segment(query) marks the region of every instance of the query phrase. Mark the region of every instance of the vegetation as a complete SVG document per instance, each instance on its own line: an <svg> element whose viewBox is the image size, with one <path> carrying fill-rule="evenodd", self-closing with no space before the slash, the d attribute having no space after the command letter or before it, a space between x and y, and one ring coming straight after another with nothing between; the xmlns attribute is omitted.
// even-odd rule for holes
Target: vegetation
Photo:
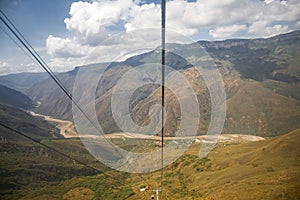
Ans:
<svg viewBox="0 0 300 200"><path fill-rule="evenodd" d="M59 134L59 130L52 124L50 124L41 118L35 117L34 117L26 111L20 109L5 105L0 104L0 122L3 124L22 132L27 133L31 137L37 140L39 140L47 138L59 138L63 137ZM6 129L1 126L0 127L2 139L8 141L22 141L25 139L17 137L6 131Z"/></svg>
<svg viewBox="0 0 300 200"><path fill-rule="evenodd" d="M270 81L267 81L263 82L263 86L272 90L278 94L285 96L289 98L292 98L299 101L300 99L300 86L295 84L290 84L278 81L268 80Z"/></svg>
<svg viewBox="0 0 300 200"><path fill-rule="evenodd" d="M207 50L216 62L218 68L222 74L227 94L227 112L224 132L264 135L267 140L244 143L220 143L204 158L197 157L202 143L193 143L185 153L173 163L163 169L162 181L163 185L162 199L189 199L218 200L247 199L251 200L300 199L300 130L299 61L299 31L267 39L247 40L228 40L216 42L199 41ZM110 169L92 157L78 138L63 139L57 128L40 117L34 117L22 109L0 104L0 123L10 127L32 138L35 142L0 125L0 199L106 199L148 199L161 180L161 171L143 174L131 174ZM99 82L96 94L96 109L99 120L105 131L116 132L118 128L112 118L110 99L113 87L124 73L134 66L159 59L159 52L153 51L130 58L124 62L112 63ZM35 109L45 114L71 119L71 103L57 86L40 74L34 85L30 85L26 78L22 82L26 83L22 90L36 101L42 101L41 107ZM204 133L210 120L210 97L201 75L184 59L170 52L167 57L170 66L180 71L192 85L198 98L201 115L199 134ZM148 124L148 118L145 113L156 102L161 102L160 88L156 85L146 85L133 92L130 107L133 119L142 125ZM127 138L113 138L112 142L122 148L134 152L148 152L161 148L161 143L155 140ZM171 91L166 90L166 111L172 114L167 117L166 130L175 131L180 121L180 107ZM78 68L70 72L58 74L59 78L64 81L65 86L72 91L72 87ZM185 51L191 51L190 45L182 45ZM141 192L140 188L149 187L147 191ZM147 163L136 163L136 165L147 165ZM193 59L208 59L205 56L198 58ZM172 49L181 45L173 44ZM93 67L97 70L97 65L86 66Z"/></svg>
<svg viewBox="0 0 300 200"><path fill-rule="evenodd" d="M195 142L185 154L175 162L164 169L163 188L163 199L299 199L300 195L299 189L300 159L298 142L300 138L300 128L288 134L263 141L238 144L220 144L206 157L201 159L197 156L201 144ZM21 142L9 142L1 145L2 155L0 169L1 173L0 190L1 199L123 199L148 199L155 188L160 182L160 171L141 175L143 179L138 175L120 172L110 169L95 160L85 149L79 139L49 140L43 140L44 143L92 166L106 173L101 174L53 152L27 141ZM139 192L140 187L150 184L150 190ZM147 142L149 148L155 148L155 143ZM127 148L119 141L113 141L122 147ZM136 140L136 145L142 144L140 140ZM134 144L135 139L131 139L129 143Z"/></svg>

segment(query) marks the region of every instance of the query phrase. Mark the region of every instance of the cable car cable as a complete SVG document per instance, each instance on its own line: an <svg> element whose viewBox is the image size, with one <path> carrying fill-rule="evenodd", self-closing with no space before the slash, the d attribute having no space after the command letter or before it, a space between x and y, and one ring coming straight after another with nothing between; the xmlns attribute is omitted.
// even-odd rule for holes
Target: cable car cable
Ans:
<svg viewBox="0 0 300 200"><path fill-rule="evenodd" d="M45 144L38 140L31 137L20 131L16 129L6 125L0 122L0 126L1 126L22 136L29 140L42 146L49 150L50 150L64 157L76 162L77 163L81 165L91 169L99 173L99 174L103 174L108 177L112 178L112 179L117 181L118 183L122 185L124 183L121 183L119 179L117 179L101 170L98 169L85 163L62 152L61 152L54 148Z"/></svg>
<svg viewBox="0 0 300 200"><path fill-rule="evenodd" d="M95 124L81 106L76 99L74 99L72 95L64 85L51 70L49 67L29 43L13 24L4 13L1 9L0 12L4 17L4 18L0 15L1 20L21 43L39 64L49 75L59 87L74 104L87 119L91 124L91 125L97 129L97 131L101 133L101 130ZM122 156L123 156L118 150L105 135L106 134L103 134L103 138L111 145L116 152ZM139 174L138 175L143 181L147 181ZM134 169L134 166L129 163L128 163L130 167ZM5 17L7 21L4 20ZM22 40L23 37L25 41Z"/></svg>
<svg viewBox="0 0 300 200"><path fill-rule="evenodd" d="M161 115L162 119L161 130L161 172L161 193L162 195L163 183L163 174L164 162L163 164L164 158L164 124L165 116L164 112L165 100L165 85L164 87L165 81L165 64L166 44L165 40L166 34L165 27L166 29L166 0L161 0L161 44L162 48L161 52L162 80L162 86L161 90L162 94L161 100L162 106L162 111Z"/></svg>

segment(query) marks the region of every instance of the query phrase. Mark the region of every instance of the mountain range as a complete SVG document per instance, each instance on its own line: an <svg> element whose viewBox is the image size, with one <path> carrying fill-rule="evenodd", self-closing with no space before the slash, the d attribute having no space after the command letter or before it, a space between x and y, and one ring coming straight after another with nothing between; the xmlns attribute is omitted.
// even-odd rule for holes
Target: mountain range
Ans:
<svg viewBox="0 0 300 200"><path fill-rule="evenodd" d="M201 41L191 44L169 44L166 56L166 65L180 72L189 82L194 90L197 97L201 117L199 123L198 134L205 134L210 121L211 99L207 88L200 74L190 62L172 52L177 49L187 52L197 52L200 44L212 59L222 76L225 87L227 99L227 105L226 118L223 133L230 133L253 134L261 136L270 136L279 135L298 128L300 119L300 58L300 30L270 38L248 39L233 39L221 41ZM98 83L95 98L96 113L101 126L106 133L121 131L112 117L111 104L111 97L114 87L123 75L131 69L146 63L160 63L160 51L157 49L146 53L129 58L122 62L114 62L110 64L102 76ZM72 103L50 78L44 79L35 78L41 80L36 83L27 87L23 92L34 101L42 103L35 110L40 113L66 119L72 120ZM154 83L139 87L133 94L130 100L130 106L131 116L137 124L144 126L149 123L148 112L153 104L161 102L160 86ZM180 121L180 107L173 93L167 90L165 96L167 117L166 122L166 133L171 136L177 131ZM95 64L77 67L72 71L56 74L62 82L71 92L77 74L80 69L93 69L97 74L97 67L104 64ZM202 57L195 54L196 59L205 59L206 54Z"/></svg>
<svg viewBox="0 0 300 200"><path fill-rule="evenodd" d="M48 77L47 73L42 72L38 73L39 72L34 73L30 72L25 72L23 73L10 74L6 75L0 77L0 84L6 86L6 87L14 89L23 93L32 86L40 81L44 80L44 79L48 78Z"/></svg>

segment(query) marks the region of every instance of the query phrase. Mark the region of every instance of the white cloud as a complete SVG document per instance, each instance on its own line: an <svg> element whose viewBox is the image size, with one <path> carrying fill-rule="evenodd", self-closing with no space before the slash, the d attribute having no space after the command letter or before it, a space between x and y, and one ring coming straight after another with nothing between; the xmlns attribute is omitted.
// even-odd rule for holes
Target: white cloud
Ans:
<svg viewBox="0 0 300 200"><path fill-rule="evenodd" d="M120 20L125 20L126 16L125 13L129 12L129 8L135 4L130 0L117 0L115 1L105 0L103 1L89 3L87 2L74 2L71 6L69 13L71 17L64 20L66 27L69 31L74 31L77 35L79 40L82 44L86 44L94 46L98 45L102 41L109 36L109 28L116 25Z"/></svg>
<svg viewBox="0 0 300 200"><path fill-rule="evenodd" d="M268 4L273 2L275 0L265 0L265 3Z"/></svg>
<svg viewBox="0 0 300 200"><path fill-rule="evenodd" d="M124 26L126 29L126 31L131 31L136 29L151 28L159 28L161 23L160 20L160 5L157 5L153 3L149 4L145 4L140 6L137 5L133 6L129 13L128 19L125 24Z"/></svg>
<svg viewBox="0 0 300 200"><path fill-rule="evenodd" d="M294 27L297 29L300 29L300 21L298 21L295 25Z"/></svg>
<svg viewBox="0 0 300 200"><path fill-rule="evenodd" d="M75 39L72 40L68 38L63 39L58 37L55 37L51 35L49 35L46 41L47 51L51 56L56 57L63 57L61 58L70 57L82 57L88 54L89 48L88 46L81 45L75 41L77 40Z"/></svg>
<svg viewBox="0 0 300 200"><path fill-rule="evenodd" d="M52 58L52 66L63 66L65 61L68 64L81 64L90 63L98 61L108 61L116 57L121 53L126 53L135 48L144 48L145 46L154 48L160 45L160 5L158 4L129 0L101 0L92 2L74 2L69 10L70 17L65 19L66 28L72 37L66 38L61 38L50 35L47 40L47 51ZM300 10L300 1L296 0L283 1L281 0L267 0L263 1L253 0L199 0L195 2L189 2L185 0L171 0L167 2L166 23L168 29L172 29L183 35L196 37L205 30L206 31L206 38L210 36L214 39L224 39L237 36L244 37L266 37L290 31L299 26ZM111 39L107 42L101 43L120 30L125 30L125 35ZM169 42L178 41L170 34L166 36ZM154 32L146 28L158 28Z"/></svg>
<svg viewBox="0 0 300 200"><path fill-rule="evenodd" d="M271 26L268 26L268 23L264 21L259 21L254 23L249 27L249 31L250 33L254 33L258 36L264 37L268 37L283 33L290 31L289 27L286 25L281 25L279 24Z"/></svg>
<svg viewBox="0 0 300 200"><path fill-rule="evenodd" d="M277 25L271 26L266 27L266 30L264 36L268 36L268 37L284 33L291 31L288 26L284 25L280 25L281 24Z"/></svg>
<svg viewBox="0 0 300 200"><path fill-rule="evenodd" d="M0 67L6 67L10 65L5 61L1 61L0 59Z"/></svg>
<svg viewBox="0 0 300 200"><path fill-rule="evenodd" d="M3 75L14 73L27 72L41 72L42 70L31 60L26 57L25 56L24 63L18 64L14 64L12 60L12 62L0 61L0 73L1 77Z"/></svg>
<svg viewBox="0 0 300 200"><path fill-rule="evenodd" d="M210 30L209 33L214 38L223 39L230 38L233 34L247 29L246 25L237 25L235 24L231 26L227 26L219 27L215 29Z"/></svg>

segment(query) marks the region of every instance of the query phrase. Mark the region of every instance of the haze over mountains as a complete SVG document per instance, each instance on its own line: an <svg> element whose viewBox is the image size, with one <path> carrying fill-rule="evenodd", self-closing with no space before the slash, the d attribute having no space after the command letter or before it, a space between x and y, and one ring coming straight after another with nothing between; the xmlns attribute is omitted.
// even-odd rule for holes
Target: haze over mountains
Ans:
<svg viewBox="0 0 300 200"><path fill-rule="evenodd" d="M29 88L40 81L44 80L44 79L48 78L48 74L44 73L39 73L23 72L25 73L14 74L10 74L3 76L0 77L0 84L16 90L22 92L26 91Z"/></svg>
<svg viewBox="0 0 300 200"><path fill-rule="evenodd" d="M197 43L203 46L215 63L222 75L225 86L227 98L227 113L223 133L256 134L262 136L275 136L299 128L300 112L300 67L300 48L300 30L289 33L265 39L234 39L213 42L201 41ZM95 106L99 122L106 133L110 133L120 131L113 118L110 106L112 90L122 75L132 68L145 63L160 62L160 52L155 50L150 52L132 57L123 62L113 62L99 81L96 93ZM201 76L192 65L183 58L172 53L175 48L184 51L197 51L198 46L194 44L170 44L166 58L166 64L184 75L192 86L197 96L201 116L198 134L204 134L210 121L210 110L211 106L209 93ZM44 76L31 74L31 79L40 80L32 85L23 84L23 91L33 100L42 104L34 110L40 113L68 119L72 119L71 102L55 84L51 79L41 80ZM152 105L160 102L160 87L155 84L142 86L135 91L130 101L131 117L142 126L148 123L147 113ZM168 114L166 125L167 134L172 135L178 128L180 112L180 108L173 93L166 91L166 110ZM73 71L58 74L59 78L70 91L72 91L75 78L80 68L76 67ZM82 67L86 68L97 69L97 64ZM4 78L7 82L8 77L0 77L0 84ZM27 78L25 77L23 82L27 83ZM15 75L9 75L13 80ZM21 86L15 85L16 90Z"/></svg>

